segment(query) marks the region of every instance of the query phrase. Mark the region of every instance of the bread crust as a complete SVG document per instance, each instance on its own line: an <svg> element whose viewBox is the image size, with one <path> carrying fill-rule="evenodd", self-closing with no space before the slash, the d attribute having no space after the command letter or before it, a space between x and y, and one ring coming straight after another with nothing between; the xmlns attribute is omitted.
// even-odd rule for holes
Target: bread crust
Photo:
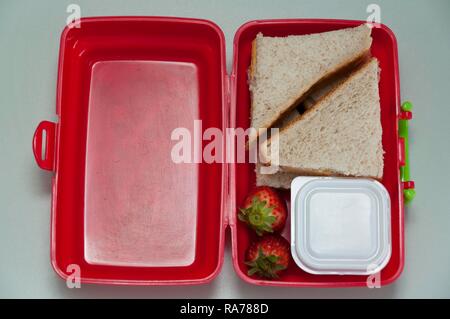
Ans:
<svg viewBox="0 0 450 319"><path fill-rule="evenodd" d="M251 61L248 74L250 84L253 80L254 76L256 67L256 57L257 59L256 52L257 41L256 38L252 41L251 56ZM259 132L257 131L255 138L249 138L245 145L245 149L248 150L252 144L253 145L256 142L259 137ZM253 94L251 90L250 91L251 97L250 110L250 114L249 119L250 117L250 124L251 122L251 117L253 113Z"/></svg>
<svg viewBox="0 0 450 319"><path fill-rule="evenodd" d="M299 169L287 167L282 166L281 168L283 172L292 173L304 176L327 176L348 177L354 177L354 175L346 175L332 170L310 169ZM357 177L366 178L377 179L375 180L381 181L382 178L375 176L362 175L358 175Z"/></svg>
<svg viewBox="0 0 450 319"><path fill-rule="evenodd" d="M256 64L256 40L255 38L252 42L251 55L251 62L250 64L248 78L249 76L249 84L253 81L255 72ZM253 94L250 90L251 96L250 114L250 118L253 111Z"/></svg>
<svg viewBox="0 0 450 319"><path fill-rule="evenodd" d="M253 80L255 70L256 62L256 40L255 38L252 42L251 56L250 73L250 80Z"/></svg>
<svg viewBox="0 0 450 319"><path fill-rule="evenodd" d="M354 177L354 175L346 175L332 170L316 169L303 169L281 166L280 165L281 171L281 172L297 174L299 176L322 176L327 177L325 176L347 177ZM357 177L365 178L369 178L377 180L381 182L382 178L376 176L362 175L358 175ZM261 162L261 165L266 166L270 164L262 164Z"/></svg>

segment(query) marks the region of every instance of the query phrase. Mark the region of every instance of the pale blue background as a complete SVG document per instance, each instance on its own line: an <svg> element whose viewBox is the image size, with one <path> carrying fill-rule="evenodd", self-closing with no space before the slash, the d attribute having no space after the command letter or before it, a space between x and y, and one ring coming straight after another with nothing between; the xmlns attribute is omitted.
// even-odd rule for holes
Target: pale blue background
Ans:
<svg viewBox="0 0 450 319"><path fill-rule="evenodd" d="M394 298L417 297L450 297L450 235L449 182L450 142L449 129L450 109L448 94L450 90L450 1L375 1L299 1L278 1L270 0L248 1L153 1L149 0L133 1L39 1L1 0L0 5L0 274L0 297L54 297L58 298L99 297L201 297L238 297L296 298L319 297ZM31 150L31 138L37 124L44 119L54 120L57 61L60 35L67 17L66 7L71 2L80 4L83 16L106 15L161 15L205 18L216 22L224 31L227 43L227 66L231 66L232 40L236 29L247 20L271 18L331 18L366 19L366 5L375 2L381 6L382 22L390 26L397 36L399 46L402 98L412 100L415 106L411 130L412 176L416 183L418 196L406 211L406 266L403 274L395 284L381 289L294 289L259 287L246 284L236 276L232 267L228 233L224 267L218 277L211 285L192 287L119 287L83 285L81 289L69 290L51 269L49 258L50 174L37 168Z"/></svg>

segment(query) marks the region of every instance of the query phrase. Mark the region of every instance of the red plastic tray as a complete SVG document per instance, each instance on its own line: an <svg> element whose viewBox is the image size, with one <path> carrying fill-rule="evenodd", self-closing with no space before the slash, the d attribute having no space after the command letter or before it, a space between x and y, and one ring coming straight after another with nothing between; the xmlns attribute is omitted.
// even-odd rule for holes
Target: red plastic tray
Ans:
<svg viewBox="0 0 450 319"><path fill-rule="evenodd" d="M33 152L40 168L54 171L52 196L51 257L53 268L62 278L67 278L74 264L80 266L81 281L91 283L146 285L197 284L210 282L218 274L223 261L224 237L227 226L231 228L233 264L238 275L247 282L260 285L337 287L342 286L365 286L367 278L363 276L316 276L304 272L293 264L279 280L273 281L251 278L246 273L244 255L252 236L245 226L236 222L236 210L255 183L254 164L221 164L217 163L173 164L170 154L174 142L170 140L171 131L178 126L193 129L194 120L202 120L202 128L249 127L250 99L247 82L247 72L250 62L252 41L259 32L269 36L315 33L356 26L365 21L296 19L288 20L265 20L248 22L239 28L234 39L234 57L232 74L227 75L225 63L225 41L221 29L211 21L192 19L156 17L100 17L82 19L80 28L68 27L62 32L57 91L57 123L44 121L39 124L33 139ZM398 124L400 100L397 48L395 36L385 25L373 29L372 55L378 58L382 70L380 83L381 115L385 155L384 184L391 195L392 257L381 273L381 285L391 283L400 275L404 262L403 201L400 174Z"/></svg>

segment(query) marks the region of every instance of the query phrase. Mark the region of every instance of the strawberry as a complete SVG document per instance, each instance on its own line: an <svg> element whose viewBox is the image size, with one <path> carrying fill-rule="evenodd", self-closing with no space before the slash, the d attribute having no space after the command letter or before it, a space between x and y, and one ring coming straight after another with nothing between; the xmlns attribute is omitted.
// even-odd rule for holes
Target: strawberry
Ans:
<svg viewBox="0 0 450 319"><path fill-rule="evenodd" d="M286 222L287 214L287 207L283 198L281 198L277 191L273 188L265 186L261 186L254 189L246 198L238 216L239 220L244 222L260 236L264 235L266 233L280 232L283 228Z"/></svg>
<svg viewBox="0 0 450 319"><path fill-rule="evenodd" d="M246 253L246 260L245 264L249 266L248 275L256 275L270 279L275 279L279 277L279 273L286 269L288 267L290 259L290 245L287 240L279 235L267 235L252 243Z"/></svg>

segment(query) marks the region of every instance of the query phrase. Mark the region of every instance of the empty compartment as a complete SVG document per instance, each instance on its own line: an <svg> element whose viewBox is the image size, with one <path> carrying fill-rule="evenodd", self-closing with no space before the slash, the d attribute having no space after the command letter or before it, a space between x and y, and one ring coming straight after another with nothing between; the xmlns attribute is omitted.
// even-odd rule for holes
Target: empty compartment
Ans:
<svg viewBox="0 0 450 319"><path fill-rule="evenodd" d="M52 260L55 270L66 278L70 264L79 264L82 282L106 283L161 284L190 284L207 282L217 274L222 260L223 248L223 220L222 211L223 167L221 163L193 162L198 152L192 147L189 152L192 160L187 163L174 163L171 151L178 140L172 140L172 134L177 128L189 133L190 142L194 143L194 120L201 120L203 131L211 127L223 128L223 80L225 72L223 35L215 25L207 21L190 19L162 18L117 17L113 18L89 18L81 20L81 28L66 28L62 35L58 85L58 113L60 117L54 197L52 236Z"/></svg>
<svg viewBox="0 0 450 319"><path fill-rule="evenodd" d="M92 67L88 114L88 124L85 181L85 227L84 236L86 261L95 264L135 266L188 266L195 260L195 253L197 217L197 195L198 166L194 164L173 162L171 158L173 143L170 138L172 131L180 127L186 128L193 132L193 120L198 118L198 78L195 64L178 62L121 60L96 62Z"/></svg>

